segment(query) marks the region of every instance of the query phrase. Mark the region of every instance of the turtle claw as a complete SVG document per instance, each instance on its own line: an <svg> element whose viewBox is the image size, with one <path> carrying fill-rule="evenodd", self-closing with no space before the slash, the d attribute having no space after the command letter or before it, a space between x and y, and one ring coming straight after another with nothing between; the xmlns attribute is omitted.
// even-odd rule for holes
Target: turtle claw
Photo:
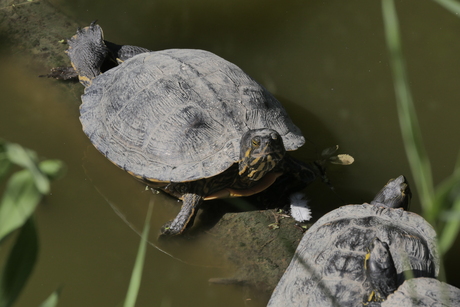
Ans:
<svg viewBox="0 0 460 307"><path fill-rule="evenodd" d="M174 227L173 222L174 221L169 221L161 227L161 235L164 236L173 236L178 235L182 233L183 229L178 227Z"/></svg>
<svg viewBox="0 0 460 307"><path fill-rule="evenodd" d="M39 77L45 77L52 78L60 80L66 80L79 78L77 73L73 67L56 67L51 69L49 73L44 75L40 75Z"/></svg>

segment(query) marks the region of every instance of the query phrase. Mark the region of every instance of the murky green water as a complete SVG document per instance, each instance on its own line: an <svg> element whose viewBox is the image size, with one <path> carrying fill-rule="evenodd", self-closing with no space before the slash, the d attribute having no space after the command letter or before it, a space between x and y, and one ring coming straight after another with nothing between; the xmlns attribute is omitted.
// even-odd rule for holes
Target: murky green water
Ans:
<svg viewBox="0 0 460 307"><path fill-rule="evenodd" d="M379 1L226 1L69 1L53 0L52 3L83 26L97 18L107 39L115 42L143 46L153 50L171 48L197 48L209 50L235 63L263 84L283 102L294 121L302 130L309 141L295 156L310 160L325 147L336 144L356 158L355 164L347 168L332 168L330 176L340 196L349 203L368 202L388 179L404 173L413 183L400 135L390 73L384 41ZM35 306L57 287L63 286L60 306L115 306L124 298L140 237L127 224L137 229L142 225L147 203L154 200L156 208L152 228L152 238L163 223L174 216L179 207L175 201L144 191L144 187L98 154L82 132L78 118L79 91L70 91L53 80L36 78L48 68L24 62L21 53L4 51L0 59L0 84L2 96L0 107L0 136L34 149L43 157L63 159L68 167L67 176L53 184L52 193L38 211L41 246L39 263L17 306ZM460 130L460 57L460 19L432 2L411 0L398 2L407 64L419 119L437 183L450 174L459 150ZM209 286L207 279L231 274L220 259L211 257L206 241L161 245L172 257L151 246L148 251L138 306L264 306L268 298L255 296L244 289L227 286ZM328 195L310 190L314 215L323 213L337 206L338 199L325 190ZM448 254L447 271L449 281L459 287L460 268L454 256L460 249L457 241L456 250ZM421 212L416 196L411 210ZM115 213L121 212L127 223Z"/></svg>

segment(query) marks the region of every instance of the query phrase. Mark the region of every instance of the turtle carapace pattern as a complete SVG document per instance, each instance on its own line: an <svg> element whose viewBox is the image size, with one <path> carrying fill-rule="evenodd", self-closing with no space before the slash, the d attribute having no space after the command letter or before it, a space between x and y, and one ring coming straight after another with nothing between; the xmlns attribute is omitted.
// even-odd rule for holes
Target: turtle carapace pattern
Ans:
<svg viewBox="0 0 460 307"><path fill-rule="evenodd" d="M436 247L436 234L431 225L418 215L401 208L408 204L411 193L404 175L397 178L390 180L371 203L343 206L321 217L304 235L289 266L274 291L268 305L273 307L322 306L380 306L381 302L404 282L406 274L409 270L414 277L436 277L439 271L439 258Z"/></svg>
<svg viewBox="0 0 460 307"><path fill-rule="evenodd" d="M112 162L140 180L183 200L182 208L177 217L162 228L162 234L169 235L179 234L192 224L198 208L203 200L225 197L248 196L262 191L275 182L278 177L287 174L294 179L293 187L303 188L321 172L320 166L314 163L306 164L293 158L285 152L296 150L304 144L305 140L299 128L295 126L280 102L262 86L235 65L208 51L191 49L173 49L158 51L151 51L144 48L126 45L122 46L105 41L101 27L94 22L89 26L78 30L76 34L68 40L69 47L67 51L74 72L85 87L80 113L83 130L96 148ZM101 73L101 66L109 60L116 66Z"/></svg>

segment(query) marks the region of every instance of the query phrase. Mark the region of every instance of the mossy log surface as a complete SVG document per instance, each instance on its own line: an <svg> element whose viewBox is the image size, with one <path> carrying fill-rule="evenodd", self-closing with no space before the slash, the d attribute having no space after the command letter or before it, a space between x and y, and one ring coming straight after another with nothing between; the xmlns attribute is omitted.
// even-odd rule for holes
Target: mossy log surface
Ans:
<svg viewBox="0 0 460 307"><path fill-rule="evenodd" d="M216 278L211 280L212 283L223 284L248 285L264 292L272 292L291 260L297 246L302 238L304 230L292 218L273 210L268 210L231 213L225 214L209 232L218 242L217 244L227 259L237 267L237 272L235 276L228 278Z"/></svg>
<svg viewBox="0 0 460 307"><path fill-rule="evenodd" d="M68 58L63 51L67 48L64 40L74 34L78 24L61 13L45 0L23 1L0 0L0 35L6 47L11 49L15 53L22 53L25 55L32 55L31 59L36 63L50 67L69 65Z"/></svg>

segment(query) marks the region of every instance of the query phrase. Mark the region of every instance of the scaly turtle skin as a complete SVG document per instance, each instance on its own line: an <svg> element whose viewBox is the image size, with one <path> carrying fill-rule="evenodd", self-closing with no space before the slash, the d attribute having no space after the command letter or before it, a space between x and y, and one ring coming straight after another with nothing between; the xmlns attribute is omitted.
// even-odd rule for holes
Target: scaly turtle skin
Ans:
<svg viewBox="0 0 460 307"><path fill-rule="evenodd" d="M162 233L168 235L178 234L191 225L202 200L226 197L248 196L260 192L270 186L280 175L293 177L295 188L303 188L321 172L321 168L315 164L305 164L290 157L286 152L297 149L304 144L304 137L288 116L281 104L264 88L235 65L209 52L201 50L173 49L153 52L141 47L121 46L104 41L101 27L93 23L68 40L69 47L67 52L72 64L69 74L76 74L85 88L80 109L80 118L84 131L96 148L112 162L132 175L154 187L159 188L183 200L182 208L177 217L162 228ZM101 74L101 65L111 59L119 65Z"/></svg>
<svg viewBox="0 0 460 307"><path fill-rule="evenodd" d="M278 307L287 306L291 307L302 306L378 306L405 281L405 271L411 271L414 277L436 277L439 270L439 259L436 248L436 234L432 227L421 217L416 214L406 211L411 193L404 177L399 177L390 181L377 195L371 204L351 205L344 206L332 211L321 218L307 231L298 246L294 257L273 293L268 305Z"/></svg>

